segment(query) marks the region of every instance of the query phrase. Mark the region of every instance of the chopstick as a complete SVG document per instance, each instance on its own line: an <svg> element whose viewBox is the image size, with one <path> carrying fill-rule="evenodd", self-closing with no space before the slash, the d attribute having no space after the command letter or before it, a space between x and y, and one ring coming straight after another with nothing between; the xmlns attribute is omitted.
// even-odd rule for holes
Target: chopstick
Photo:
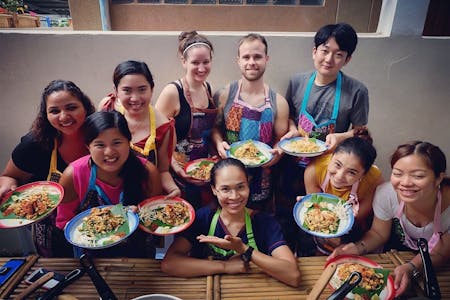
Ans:
<svg viewBox="0 0 450 300"><path fill-rule="evenodd" d="M26 257L26 261L24 265L0 288L0 299L6 298L9 296L20 281L25 275L28 271L35 263L37 261L38 257L37 255L31 255Z"/></svg>
<svg viewBox="0 0 450 300"><path fill-rule="evenodd" d="M48 272L25 289L18 295L13 299L20 300L25 299L26 297L38 288L44 284L48 281L54 276L54 272Z"/></svg>

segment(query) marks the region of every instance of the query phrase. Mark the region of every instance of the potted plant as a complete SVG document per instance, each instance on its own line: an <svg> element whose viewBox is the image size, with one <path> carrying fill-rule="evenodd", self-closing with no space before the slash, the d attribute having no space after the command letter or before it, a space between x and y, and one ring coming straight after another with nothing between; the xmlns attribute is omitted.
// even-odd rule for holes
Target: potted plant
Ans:
<svg viewBox="0 0 450 300"><path fill-rule="evenodd" d="M24 12L27 7L23 4L23 0L0 0L0 9L3 9L0 12L0 27L36 27L40 26L38 17L32 16L29 14L25 14ZM18 14L19 11L22 14Z"/></svg>

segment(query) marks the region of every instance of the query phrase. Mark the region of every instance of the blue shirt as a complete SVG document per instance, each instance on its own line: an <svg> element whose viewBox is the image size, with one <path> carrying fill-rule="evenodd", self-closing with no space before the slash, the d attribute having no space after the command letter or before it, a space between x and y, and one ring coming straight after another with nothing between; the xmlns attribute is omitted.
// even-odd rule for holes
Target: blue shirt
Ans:
<svg viewBox="0 0 450 300"><path fill-rule="evenodd" d="M274 217L264 212L254 210L251 215L252 228L253 230L255 240L259 251L267 255L271 255L272 251L281 246L286 244L282 232L281 227ZM210 249L206 243L201 243L197 241L196 237L201 234L208 235L209 228L215 211L210 206L206 206L196 211L194 223L185 231L177 235L184 237L191 243L192 247L190 254L191 257L202 258L206 258L212 254ZM230 234L226 228L220 217L219 218L214 235L221 238L228 234ZM244 225L238 235L244 243L248 243L245 226Z"/></svg>

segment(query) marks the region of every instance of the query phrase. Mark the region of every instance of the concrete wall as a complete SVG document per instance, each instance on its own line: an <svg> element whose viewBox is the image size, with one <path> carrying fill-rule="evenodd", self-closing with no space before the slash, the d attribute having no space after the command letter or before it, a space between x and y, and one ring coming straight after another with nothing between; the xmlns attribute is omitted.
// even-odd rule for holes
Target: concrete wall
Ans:
<svg viewBox="0 0 450 300"><path fill-rule="evenodd" d="M192 28L203 31L247 31L314 32L324 24L340 22L350 23L359 32L376 32L382 0L340 0L324 1L323 5L271 5L272 1L266 1L268 5L261 5L219 4L219 0L214 4L188 4L196 1L183 1L187 4L155 3L140 3L135 0L125 4L109 4L109 13L104 14L110 18L111 30L150 31L180 31ZM98 30L102 29L99 5L100 0L69 0L69 3L74 30Z"/></svg>
<svg viewBox="0 0 450 300"><path fill-rule="evenodd" d="M2 143L0 149L0 165L2 169L19 137L28 130L36 114L42 90L50 80L59 78L73 80L96 102L112 90L112 73L115 66L123 60L134 59L146 61L154 74L156 82L154 101L165 84L183 75L176 54L178 32L149 32L135 33L113 32L67 32L59 33L0 31L0 139ZM390 155L398 144L413 139L423 139L439 145L450 161L450 141L448 131L450 127L450 83L448 77L450 58L448 54L450 39L437 39L414 37L386 37L375 35L361 35L357 49L350 64L343 71L367 84L370 95L370 116L369 123L379 154L377 162L387 178L390 170L388 163ZM295 72L311 70L312 34L281 34L267 34L270 59L265 78L270 85L284 95L289 78ZM226 33L204 32L213 42L215 49L212 72L209 79L214 88L219 88L240 75L235 61L237 40L245 33Z"/></svg>

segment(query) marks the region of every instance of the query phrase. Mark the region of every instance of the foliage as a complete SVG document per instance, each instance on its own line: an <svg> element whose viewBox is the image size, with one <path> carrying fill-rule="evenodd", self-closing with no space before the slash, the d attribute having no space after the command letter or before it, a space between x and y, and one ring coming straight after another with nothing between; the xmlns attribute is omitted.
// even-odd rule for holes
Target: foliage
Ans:
<svg viewBox="0 0 450 300"><path fill-rule="evenodd" d="M0 7L2 7L6 9L7 11L12 12L14 13L18 11L18 9L23 8L24 5L23 0L0 0Z"/></svg>

